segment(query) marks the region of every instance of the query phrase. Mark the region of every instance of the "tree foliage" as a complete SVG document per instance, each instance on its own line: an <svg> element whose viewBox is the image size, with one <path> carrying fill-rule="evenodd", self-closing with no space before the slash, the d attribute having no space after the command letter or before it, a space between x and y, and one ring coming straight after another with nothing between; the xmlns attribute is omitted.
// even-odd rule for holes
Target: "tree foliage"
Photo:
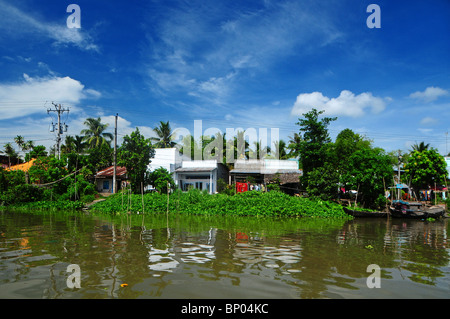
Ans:
<svg viewBox="0 0 450 319"><path fill-rule="evenodd" d="M163 194L167 193L169 187L170 191L175 189L175 183L172 177L168 171L165 168L161 167L152 172L150 175L149 181L151 185L157 189L157 191Z"/></svg>
<svg viewBox="0 0 450 319"><path fill-rule="evenodd" d="M113 134L104 131L108 128L109 124L101 123L101 119L100 117L96 119L94 118L87 118L84 123L87 128L82 130L80 134L84 134L84 140L87 144L90 149L98 147L106 144L109 146L113 138Z"/></svg>
<svg viewBox="0 0 450 319"><path fill-rule="evenodd" d="M139 193L141 189L141 182L144 186L149 184L149 176L150 174L147 169L148 165L153 157L155 152L150 139L146 139L143 135L141 135L137 127L136 130L132 132L130 136L126 135L121 146L118 151L118 165L126 167L128 176L131 183L132 188L135 193Z"/></svg>
<svg viewBox="0 0 450 319"><path fill-rule="evenodd" d="M170 126L169 121L165 122L161 121L160 122L159 126L154 128L153 130L157 135L157 137L152 137L151 140L156 142L154 147L161 148L171 148L175 146L176 142L174 142L174 134Z"/></svg>
<svg viewBox="0 0 450 319"><path fill-rule="evenodd" d="M431 149L425 148L425 149L413 151L404 167L406 179L409 181L415 190L424 189L428 188L428 186L434 187L434 183L439 185L445 182L445 179L448 174L444 157L440 155L436 149Z"/></svg>

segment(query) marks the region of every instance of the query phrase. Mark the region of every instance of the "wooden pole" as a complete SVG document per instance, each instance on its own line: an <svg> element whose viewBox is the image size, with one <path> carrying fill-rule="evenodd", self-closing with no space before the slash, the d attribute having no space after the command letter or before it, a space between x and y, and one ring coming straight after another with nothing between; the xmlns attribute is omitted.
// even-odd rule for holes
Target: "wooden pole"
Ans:
<svg viewBox="0 0 450 319"><path fill-rule="evenodd" d="M389 211L387 201L388 203L387 197L385 201L386 211L388 212L387 216L389 217ZM386 194L387 188L386 190L385 180L383 176L383 180L384 190L385 196L386 198Z"/></svg>
<svg viewBox="0 0 450 319"><path fill-rule="evenodd" d="M144 197L143 186L143 182L141 182L141 187L142 203L142 212L144 215Z"/></svg>
<svg viewBox="0 0 450 319"><path fill-rule="evenodd" d="M167 213L168 215L169 207L169 185L170 185L168 181L167 184Z"/></svg>

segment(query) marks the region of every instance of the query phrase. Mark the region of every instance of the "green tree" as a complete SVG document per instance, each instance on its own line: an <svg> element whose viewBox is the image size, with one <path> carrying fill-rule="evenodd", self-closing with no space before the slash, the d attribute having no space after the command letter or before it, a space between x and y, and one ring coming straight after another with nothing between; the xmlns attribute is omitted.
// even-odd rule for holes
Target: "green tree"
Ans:
<svg viewBox="0 0 450 319"><path fill-rule="evenodd" d="M146 139L143 135L141 135L137 127L136 130L132 132L130 136L126 135L121 146L118 151L118 165L126 167L129 178L131 182L131 185L135 193L139 193L141 189L141 183L145 186L149 184L149 173L147 169L148 165L153 157L155 152L150 139Z"/></svg>
<svg viewBox="0 0 450 319"><path fill-rule="evenodd" d="M88 150L88 164L93 172L103 169L112 165L113 163L113 149L107 144L101 144L100 146ZM81 156L77 156L76 158L81 163ZM71 154L76 154L75 152Z"/></svg>
<svg viewBox="0 0 450 319"><path fill-rule="evenodd" d="M113 134L104 131L108 128L109 124L101 123L101 119L99 116L97 119L93 118L87 118L84 123L88 128L82 130L80 134L84 134L84 140L87 144L89 149L95 148L105 144L109 146L113 138Z"/></svg>
<svg viewBox="0 0 450 319"><path fill-rule="evenodd" d="M295 132L293 137L289 136L289 143L287 147L289 151L289 153L288 153L290 158L299 158L300 156L300 151L299 147L303 139L301 135L302 134L296 133Z"/></svg>
<svg viewBox="0 0 450 319"><path fill-rule="evenodd" d="M357 200L362 202L364 207L380 208L384 203L381 204L380 198L384 196L384 188L386 181L390 181L393 175L393 170L390 158L381 148L364 148L353 153L348 159L348 165L345 173L342 178L346 185L350 186L351 188L359 191Z"/></svg>
<svg viewBox="0 0 450 319"><path fill-rule="evenodd" d="M316 184L313 177L319 175L315 173L311 174L315 169L322 168L327 163L333 163L329 158L332 153L327 145L331 142L328 131L329 124L337 119L336 117L325 117L319 120L319 116L325 111L320 111L313 109L309 112L303 114L304 118L299 118L299 120L296 124L300 126L300 132L303 132L303 137L299 142L296 147L300 156L303 171L303 175L301 179L303 186L308 190L309 183L310 185ZM315 187L309 189L315 189Z"/></svg>
<svg viewBox="0 0 450 319"><path fill-rule="evenodd" d="M28 153L27 153L25 157L25 161L29 161L34 158L42 157L46 157L47 155L46 147L42 145L35 145L37 146L33 146L32 150Z"/></svg>
<svg viewBox="0 0 450 319"><path fill-rule="evenodd" d="M445 179L448 174L444 157L440 155L436 149L432 148L433 149L425 149L421 151L414 151L410 156L407 162L404 166L405 176L415 190L427 188L430 186L434 187L434 183L440 185L445 182Z"/></svg>
<svg viewBox="0 0 450 319"><path fill-rule="evenodd" d="M154 128L153 130L157 135L157 137L152 137L151 140L156 142L154 147L161 148L171 148L175 146L176 142L173 141L175 137L170 126L169 121L165 122L161 121L160 122L159 126Z"/></svg>
<svg viewBox="0 0 450 319"><path fill-rule="evenodd" d="M412 147L412 148L410 152L411 153L415 152L413 151L417 151L421 152L429 149L430 145L429 143L427 144L424 143L426 142L421 142L419 143L420 144L416 143L410 147Z"/></svg>
<svg viewBox="0 0 450 319"><path fill-rule="evenodd" d="M18 155L11 143L7 143L4 145L4 149L3 152L8 156L9 166L10 168L11 164L11 158L16 158L18 162L18 159L19 161ZM18 164L18 163L19 162L15 163Z"/></svg>
<svg viewBox="0 0 450 319"><path fill-rule="evenodd" d="M161 194L166 194L168 190L168 185L170 190L174 190L175 188L175 183L171 175L165 168L161 167L159 168L154 170L150 175L149 180L150 184L158 190L158 192L163 193Z"/></svg>
<svg viewBox="0 0 450 319"><path fill-rule="evenodd" d="M275 142L274 143L274 148L275 149L271 150L271 155L276 158L279 159L285 159L290 158L290 156L287 152L288 146L287 146L285 141L281 139Z"/></svg>

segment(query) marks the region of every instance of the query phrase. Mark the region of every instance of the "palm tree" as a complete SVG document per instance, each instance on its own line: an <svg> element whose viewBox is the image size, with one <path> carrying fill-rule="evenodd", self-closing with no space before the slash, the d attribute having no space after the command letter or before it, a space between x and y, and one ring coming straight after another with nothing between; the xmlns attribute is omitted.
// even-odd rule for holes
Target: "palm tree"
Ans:
<svg viewBox="0 0 450 319"><path fill-rule="evenodd" d="M18 146L20 150L19 152L24 150L23 149L25 143L24 139L21 135L17 135L14 139L15 142Z"/></svg>
<svg viewBox="0 0 450 319"><path fill-rule="evenodd" d="M61 148L64 153L69 153L74 152L77 154L82 154L86 148L87 144L88 143L84 142L84 138L83 136L75 135L75 137L71 136L72 135L67 135L65 139L65 143Z"/></svg>
<svg viewBox="0 0 450 319"><path fill-rule="evenodd" d="M6 143L4 146L4 150L3 152L8 156L9 166L10 168L11 164L11 157L17 157L18 159L18 155L14 149L11 143Z"/></svg>
<svg viewBox="0 0 450 319"><path fill-rule="evenodd" d="M294 133L294 135L293 137L289 136L289 143L287 147L289 150L289 156L292 157L298 157L300 154L299 150L299 146L303 140L302 136L298 133Z"/></svg>
<svg viewBox="0 0 450 319"><path fill-rule="evenodd" d="M281 140L274 142L275 148L275 150L273 150L273 156L278 159L284 159L289 158L289 157L286 151L287 147L286 143L284 140Z"/></svg>
<svg viewBox="0 0 450 319"><path fill-rule="evenodd" d="M161 148L171 148L175 146L177 142L174 142L175 135L172 131L168 120L167 122L160 121L160 122L159 126L154 128L153 130L157 135L159 137L152 137L151 140L156 142L154 147Z"/></svg>
<svg viewBox="0 0 450 319"><path fill-rule="evenodd" d="M270 146L265 146L262 148L261 149L262 144L260 140L259 142L254 142L255 148L254 152L253 150L250 150L249 153L249 157L256 155L255 158L258 159L263 159L267 154L271 152L271 150Z"/></svg>
<svg viewBox="0 0 450 319"><path fill-rule="evenodd" d="M429 149L430 144L425 144L424 142L420 142L420 144L417 144L417 142L413 145L412 146L412 150L410 151L411 153L415 151L421 152Z"/></svg>
<svg viewBox="0 0 450 319"><path fill-rule="evenodd" d="M113 139L113 134L106 132L105 131L110 124L106 124L101 123L101 119L100 117L96 119L94 118L88 118L84 123L87 127L87 129L83 129L80 134L84 134L83 140L88 143L88 148L91 149L96 148L103 145L109 145Z"/></svg>
<svg viewBox="0 0 450 319"><path fill-rule="evenodd" d="M87 146L86 142L84 142L84 138L83 136L75 135L73 142L75 148L75 152L78 154L83 154Z"/></svg>

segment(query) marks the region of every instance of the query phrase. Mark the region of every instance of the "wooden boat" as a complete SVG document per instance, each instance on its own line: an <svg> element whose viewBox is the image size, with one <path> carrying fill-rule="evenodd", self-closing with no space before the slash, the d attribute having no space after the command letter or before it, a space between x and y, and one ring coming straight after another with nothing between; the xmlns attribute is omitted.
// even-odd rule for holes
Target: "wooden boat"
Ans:
<svg viewBox="0 0 450 319"><path fill-rule="evenodd" d="M445 213L445 208L441 206L428 206L423 204L419 202L408 202L400 200L395 200L392 204L389 209L392 217L397 218L402 218L423 219L432 218L437 219L443 217Z"/></svg>
<svg viewBox="0 0 450 319"><path fill-rule="evenodd" d="M387 217L387 212L376 211L370 212L372 211L365 211L354 209L349 208L347 207L343 207L344 211L349 215L353 216L354 217L376 217L378 218L383 217Z"/></svg>

